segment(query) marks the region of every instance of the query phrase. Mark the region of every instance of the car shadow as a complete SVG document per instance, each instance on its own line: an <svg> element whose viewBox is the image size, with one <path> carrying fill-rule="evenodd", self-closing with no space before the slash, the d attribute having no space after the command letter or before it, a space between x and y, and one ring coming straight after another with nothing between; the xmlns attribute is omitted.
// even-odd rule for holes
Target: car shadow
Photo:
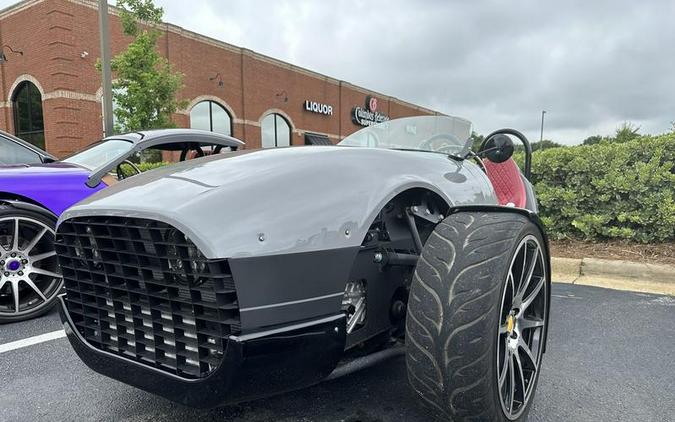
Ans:
<svg viewBox="0 0 675 422"><path fill-rule="evenodd" d="M324 382L308 388L246 403L208 410L192 409L144 392L127 387L120 395L127 398L117 397L113 404L117 409L109 409L113 414L121 416L121 420L130 421L147 421L151 420L174 421L196 420L205 421L258 422L277 421L331 421L358 422L429 421L429 416L425 410L417 401L407 382L404 358L398 357L339 379Z"/></svg>

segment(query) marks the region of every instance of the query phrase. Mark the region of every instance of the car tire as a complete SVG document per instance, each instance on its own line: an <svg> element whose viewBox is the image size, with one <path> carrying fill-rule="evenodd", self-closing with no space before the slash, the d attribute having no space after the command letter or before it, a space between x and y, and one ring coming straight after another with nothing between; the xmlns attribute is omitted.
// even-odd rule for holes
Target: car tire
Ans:
<svg viewBox="0 0 675 422"><path fill-rule="evenodd" d="M406 359L408 378L413 389L438 420L449 421L479 420L492 421L525 420L532 404L546 339L550 287L548 251L540 230L528 217L515 212L459 212L451 215L437 225L425 244L413 277L406 321Z"/></svg>
<svg viewBox="0 0 675 422"><path fill-rule="evenodd" d="M56 220L50 215L12 205L0 204L0 323L16 322L37 317L52 309L63 286L54 249ZM19 293L19 309L16 311L15 287ZM19 229L18 241L14 242L17 220Z"/></svg>

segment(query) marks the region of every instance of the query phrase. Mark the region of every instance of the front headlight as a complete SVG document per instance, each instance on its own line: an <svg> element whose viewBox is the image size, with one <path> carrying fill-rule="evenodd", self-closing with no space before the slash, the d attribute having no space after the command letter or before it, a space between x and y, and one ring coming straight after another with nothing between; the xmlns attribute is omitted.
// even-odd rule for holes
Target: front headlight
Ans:
<svg viewBox="0 0 675 422"><path fill-rule="evenodd" d="M202 277L207 272L207 264L206 259L196 246L179 231L173 229L166 232L167 252L168 264L169 268L178 282L190 285L197 285L201 283Z"/></svg>

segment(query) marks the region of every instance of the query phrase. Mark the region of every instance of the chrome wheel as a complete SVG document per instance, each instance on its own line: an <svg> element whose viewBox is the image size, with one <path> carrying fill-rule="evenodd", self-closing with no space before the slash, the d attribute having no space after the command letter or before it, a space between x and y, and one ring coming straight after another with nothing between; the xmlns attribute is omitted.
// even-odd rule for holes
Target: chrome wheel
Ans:
<svg viewBox="0 0 675 422"><path fill-rule="evenodd" d="M548 299L546 280L546 266L541 246L536 236L528 235L520 242L513 257L505 283L501 306L500 321L497 339L497 381L502 409L507 418L513 420L518 418L523 413L532 395L540 366L546 326Z"/></svg>
<svg viewBox="0 0 675 422"><path fill-rule="evenodd" d="M62 284L62 279L59 273L54 246L55 233L53 228L43 222L33 218L18 216L0 218L0 317L10 317L14 318L36 313L51 305Z"/></svg>

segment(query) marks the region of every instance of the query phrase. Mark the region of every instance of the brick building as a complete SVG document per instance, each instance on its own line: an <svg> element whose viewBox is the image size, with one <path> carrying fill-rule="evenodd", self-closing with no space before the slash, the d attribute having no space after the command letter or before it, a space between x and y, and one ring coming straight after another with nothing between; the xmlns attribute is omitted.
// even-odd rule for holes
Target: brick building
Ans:
<svg viewBox="0 0 675 422"><path fill-rule="evenodd" d="M436 112L311 71L165 23L161 28L163 34L159 42L160 51L184 77L184 86L178 96L190 104L172 117L178 126L203 128L227 133L245 141L248 148L306 144L315 134L334 143L372 121L413 115L432 114ZM54 155L61 157L81 148L103 136L100 74L94 68L99 51L97 2L92 0L26 0L0 11L0 113L0 128L44 147ZM110 7L111 48L113 56L123 50L129 41L123 34L116 10Z"/></svg>

